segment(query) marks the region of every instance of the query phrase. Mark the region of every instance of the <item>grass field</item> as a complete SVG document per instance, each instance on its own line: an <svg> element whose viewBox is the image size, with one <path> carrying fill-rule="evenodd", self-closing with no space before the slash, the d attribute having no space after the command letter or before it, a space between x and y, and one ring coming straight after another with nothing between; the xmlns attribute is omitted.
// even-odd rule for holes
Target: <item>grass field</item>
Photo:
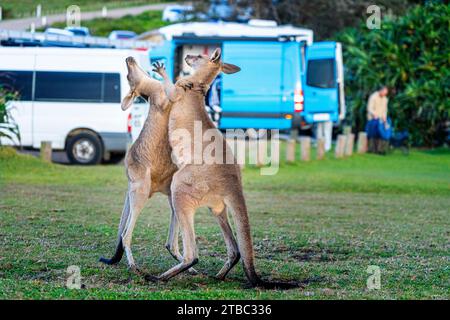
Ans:
<svg viewBox="0 0 450 320"><path fill-rule="evenodd" d="M0 149L0 299L41 299L65 298L86 299L300 299L418 299L449 298L450 182L450 152L447 148L431 151L414 151L408 156L397 153L384 157L372 155L355 156L341 160L329 159L289 165L283 164L276 176L260 176L258 168L244 168L244 186L255 243L257 268L264 278L303 281L304 288L285 291L248 289L240 263L230 274L226 281L220 282L212 278L225 261L225 246L214 218L205 210L199 211L196 217L200 262L196 267L200 275L184 274L166 283L149 283L128 271L124 262L114 267L97 263L99 256L112 254L126 185L123 166L80 167L45 164L34 158L15 154L11 149ZM175 264L164 248L169 218L169 209L164 196L157 196L149 202L138 221L133 240L134 255L143 271L157 275ZM69 265L80 266L84 290L65 289L66 270ZM369 291L366 287L368 265L378 265L381 269L381 289Z"/></svg>

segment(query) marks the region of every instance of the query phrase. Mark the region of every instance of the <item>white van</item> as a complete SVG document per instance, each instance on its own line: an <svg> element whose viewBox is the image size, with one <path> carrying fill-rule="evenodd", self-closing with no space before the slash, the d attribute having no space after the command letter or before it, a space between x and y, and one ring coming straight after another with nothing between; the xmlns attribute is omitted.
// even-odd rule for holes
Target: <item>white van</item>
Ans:
<svg viewBox="0 0 450 320"><path fill-rule="evenodd" d="M125 112L121 110L120 103L129 90L125 60L126 56L134 56L145 70L150 68L147 51L107 49L65 48L49 48L35 47L31 48L9 47L0 47L0 86L18 93L18 101L11 101L9 105L13 118L19 126L22 146L28 148L39 148L42 141L51 141L53 150L65 150L70 161L77 164L96 164L103 160L109 160L112 156L123 155L130 140L130 126L131 116L129 111ZM3 144L12 143L2 139Z"/></svg>

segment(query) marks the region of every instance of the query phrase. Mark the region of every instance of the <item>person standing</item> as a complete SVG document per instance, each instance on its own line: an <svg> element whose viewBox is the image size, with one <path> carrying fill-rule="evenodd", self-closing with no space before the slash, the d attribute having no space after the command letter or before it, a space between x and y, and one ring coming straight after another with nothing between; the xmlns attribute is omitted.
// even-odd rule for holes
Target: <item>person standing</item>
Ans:
<svg viewBox="0 0 450 320"><path fill-rule="evenodd" d="M367 108L367 124L366 128L368 139L368 151L372 153L384 153L386 148L386 141L382 137L380 133L380 124L387 125L387 121L388 95L389 91L386 86L382 86L379 90L371 94L368 101Z"/></svg>

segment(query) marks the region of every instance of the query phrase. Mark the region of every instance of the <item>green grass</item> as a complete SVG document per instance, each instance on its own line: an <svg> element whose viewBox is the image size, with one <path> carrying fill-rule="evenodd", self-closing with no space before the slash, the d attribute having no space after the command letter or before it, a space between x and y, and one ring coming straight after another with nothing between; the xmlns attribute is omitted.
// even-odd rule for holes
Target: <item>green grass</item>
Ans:
<svg viewBox="0 0 450 320"><path fill-rule="evenodd" d="M89 28L92 35L99 36L108 36L111 31L116 30L127 30L136 32L138 34L168 25L169 23L161 20L162 15L162 11L147 11L135 16L127 15L116 19L102 18L98 18L81 22L83 26ZM52 27L63 28L65 27L65 22L53 23Z"/></svg>
<svg viewBox="0 0 450 320"><path fill-rule="evenodd" d="M90 0L44 0L46 1L38 0L16 0L12 1L7 1L0 4L3 9L3 16L5 19L10 18L19 18L33 16L36 14L36 8L40 3L42 6L42 15L57 14L64 13L68 6L73 5L78 5L82 11L91 11L100 10L106 5L108 9L128 7L145 5L155 3L166 2L168 1L148 0L98 0L94 1Z"/></svg>
<svg viewBox="0 0 450 320"><path fill-rule="evenodd" d="M449 261L450 153L448 149L432 151L414 151L408 156L397 153L388 156L358 155L342 160L329 159L282 166L276 176L261 176L258 168L244 168L244 186L254 237L257 268L264 278L299 280L305 283L304 288L285 291L252 289L246 288L242 268L239 264L223 283L212 278L224 263L225 246L214 218L204 209L196 214L196 227L200 257L199 275L183 274L166 283L149 283L128 271L124 262L114 267L103 265L97 262L100 255L112 255L126 184L123 166L78 167L47 164L29 156L17 155L9 149L2 148L0 155L0 299L60 299L64 298L87 299L315 299L418 299L449 298ZM165 197L160 195L150 200L138 221L133 240L134 254L138 265L146 272L157 275L175 264L164 248L169 218L169 209ZM71 264L80 266L84 289L72 290L65 288L66 270ZM366 290L367 268L370 264L381 267L381 290Z"/></svg>

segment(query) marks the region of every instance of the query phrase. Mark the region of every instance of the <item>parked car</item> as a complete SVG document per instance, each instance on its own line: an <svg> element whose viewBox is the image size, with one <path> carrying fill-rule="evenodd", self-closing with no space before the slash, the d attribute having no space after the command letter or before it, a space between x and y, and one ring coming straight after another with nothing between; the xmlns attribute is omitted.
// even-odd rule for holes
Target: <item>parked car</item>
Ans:
<svg viewBox="0 0 450 320"><path fill-rule="evenodd" d="M125 154L131 131L130 124L131 116L129 112L121 110L120 103L129 90L125 60L126 56L134 56L145 69L149 69L148 53L136 50L69 48L41 48L0 47L0 86L18 93L17 100L9 102L8 107L19 127L23 147L35 149L39 148L42 141L51 141L53 150L65 150L70 161L76 164L94 164ZM11 142L3 139L2 144L18 145L18 141Z"/></svg>
<svg viewBox="0 0 450 320"><path fill-rule="evenodd" d="M74 34L72 31L64 29L54 28L46 28L46 29L44 32L45 35L65 36L72 37L70 36L74 36Z"/></svg>
<svg viewBox="0 0 450 320"><path fill-rule="evenodd" d="M64 47L77 47L81 48L86 46L85 44L77 43L73 42L73 37L76 35L72 31L64 29L52 28L47 28L44 33L44 37L42 40L41 45L47 47L59 46Z"/></svg>
<svg viewBox="0 0 450 320"><path fill-rule="evenodd" d="M132 31L120 30L115 30L110 33L108 38L111 40L127 40L135 38L137 35L136 33Z"/></svg>
<svg viewBox="0 0 450 320"><path fill-rule="evenodd" d="M208 20L217 21L229 21L246 22L250 20L252 16L253 10L251 6L245 7L238 7L230 5L227 0L212 0L208 8L207 13Z"/></svg>
<svg viewBox="0 0 450 320"><path fill-rule="evenodd" d="M188 5L169 5L164 9L162 17L162 20L168 22L177 22L187 20L194 18L193 7Z"/></svg>
<svg viewBox="0 0 450 320"><path fill-rule="evenodd" d="M65 27L67 28L63 29L71 32L76 36L90 36L90 33L89 28L85 27Z"/></svg>
<svg viewBox="0 0 450 320"><path fill-rule="evenodd" d="M232 19L235 13L233 7L225 0L212 0L207 12L208 17L213 20L221 20L228 21Z"/></svg>

